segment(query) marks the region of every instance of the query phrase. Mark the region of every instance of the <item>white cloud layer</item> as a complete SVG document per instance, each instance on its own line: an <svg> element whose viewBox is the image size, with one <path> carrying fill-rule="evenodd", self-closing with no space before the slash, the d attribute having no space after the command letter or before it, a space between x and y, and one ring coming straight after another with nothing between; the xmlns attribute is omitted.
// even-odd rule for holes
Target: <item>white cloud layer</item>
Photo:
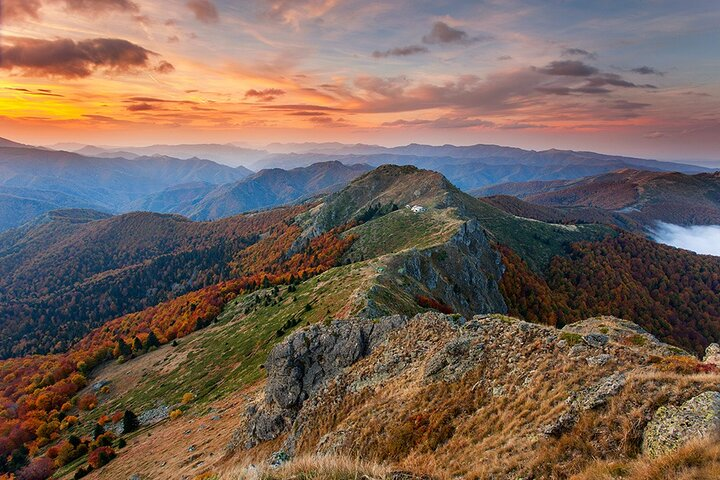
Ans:
<svg viewBox="0 0 720 480"><path fill-rule="evenodd" d="M697 253L720 256L720 225L695 226L685 227L677 225L660 222L656 228L652 233L653 238L660 243L693 251Z"/></svg>

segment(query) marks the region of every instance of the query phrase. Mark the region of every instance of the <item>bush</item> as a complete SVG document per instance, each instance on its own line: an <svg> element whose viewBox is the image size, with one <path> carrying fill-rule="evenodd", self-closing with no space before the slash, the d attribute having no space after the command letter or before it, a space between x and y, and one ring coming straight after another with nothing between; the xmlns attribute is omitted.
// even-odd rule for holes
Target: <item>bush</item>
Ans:
<svg viewBox="0 0 720 480"><path fill-rule="evenodd" d="M178 418L182 415L182 411L180 409L176 409L176 410L171 411L169 416L171 420L174 420Z"/></svg>
<svg viewBox="0 0 720 480"><path fill-rule="evenodd" d="M105 465L115 458L116 454L114 450L110 447L105 446L95 449L88 457L88 464L94 468L99 468Z"/></svg>
<svg viewBox="0 0 720 480"><path fill-rule="evenodd" d="M80 467L75 473L73 477L74 480L77 480L82 478L89 474L93 470L91 466L87 465L87 466Z"/></svg>
<svg viewBox="0 0 720 480"><path fill-rule="evenodd" d="M47 457L39 457L32 460L30 464L20 470L15 478L18 480L45 480L51 476L54 472L53 461Z"/></svg>
<svg viewBox="0 0 720 480"><path fill-rule="evenodd" d="M97 397L93 394L86 394L81 397L78 402L78 408L88 411L93 409L97 406L98 402Z"/></svg>
<svg viewBox="0 0 720 480"><path fill-rule="evenodd" d="M182 404L187 404L193 401L195 397L193 393L185 393L182 398Z"/></svg>
<svg viewBox="0 0 720 480"><path fill-rule="evenodd" d="M123 415L123 421L122 419L123 429L124 434L130 433L138 429L140 425L137 417L131 410L126 410Z"/></svg>
<svg viewBox="0 0 720 480"><path fill-rule="evenodd" d="M127 443L125 439L123 438L119 438L117 442L117 445L118 449L121 449L126 447Z"/></svg>

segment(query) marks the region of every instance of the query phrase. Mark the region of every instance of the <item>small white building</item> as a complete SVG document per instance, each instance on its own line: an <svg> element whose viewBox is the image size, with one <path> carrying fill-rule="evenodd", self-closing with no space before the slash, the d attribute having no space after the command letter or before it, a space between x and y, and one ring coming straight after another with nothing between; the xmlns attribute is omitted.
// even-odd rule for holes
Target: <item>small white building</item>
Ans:
<svg viewBox="0 0 720 480"><path fill-rule="evenodd" d="M418 205L414 205L411 207L411 211L414 213L421 213L426 211L426 208L422 206Z"/></svg>

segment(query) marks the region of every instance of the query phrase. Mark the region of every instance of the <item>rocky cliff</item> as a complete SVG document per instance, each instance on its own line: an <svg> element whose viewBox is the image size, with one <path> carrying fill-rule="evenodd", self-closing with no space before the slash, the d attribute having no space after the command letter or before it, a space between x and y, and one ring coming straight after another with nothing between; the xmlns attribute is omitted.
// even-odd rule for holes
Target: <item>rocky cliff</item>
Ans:
<svg viewBox="0 0 720 480"><path fill-rule="evenodd" d="M409 319L397 316L371 320L338 321L301 330L276 347L267 361L268 380L264 391L252 402L228 449L236 454L263 462L264 444L271 439L276 459L307 455L346 455L392 463L404 469L440 477L448 475L470 478L564 478L583 471L597 458L626 462L641 453L646 425L654 438L662 438L672 426L663 423L662 407L688 409L686 402L695 397L716 398L717 374L685 376L682 372L710 370L714 367L662 343L636 325L611 317L592 318L562 331L496 314L466 318L427 312ZM702 402L704 410L720 414L716 402ZM694 437L686 435L673 448ZM703 434L712 435L712 424Z"/></svg>

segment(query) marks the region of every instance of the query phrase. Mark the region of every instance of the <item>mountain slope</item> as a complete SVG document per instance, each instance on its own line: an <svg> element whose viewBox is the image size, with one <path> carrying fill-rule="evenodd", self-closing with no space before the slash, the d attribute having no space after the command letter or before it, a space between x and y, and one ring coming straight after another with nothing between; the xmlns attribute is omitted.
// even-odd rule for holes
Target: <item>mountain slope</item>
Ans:
<svg viewBox="0 0 720 480"><path fill-rule="evenodd" d="M0 235L0 328L2 332L1 357L61 349L105 321L126 313L139 310L204 286L213 284L230 277L233 262L242 250L257 242L263 233L297 214L298 210L279 209L267 213L235 217L212 223L197 223L180 216L138 212L107 218L90 217L83 211L71 211L66 214L49 214L47 221L39 221L18 231L11 230Z"/></svg>
<svg viewBox="0 0 720 480"><path fill-rule="evenodd" d="M242 212L272 207L293 202L311 196L338 189L371 168L365 165L355 165L347 166L339 162L325 162L290 170L274 169L263 170L238 182L219 186L210 191L193 205L175 210L197 220L210 220L229 216Z"/></svg>
<svg viewBox="0 0 720 480"><path fill-rule="evenodd" d="M121 212L127 203L176 184L201 181L217 184L235 181L247 176L243 171L205 160L194 159L182 160L170 157L139 157L133 160L119 158L103 159L88 157L72 153L47 150L29 147L0 147L0 186L25 189L30 192L39 190L83 198L86 203L71 206L82 207L91 204L111 212ZM43 200L40 196L31 196L30 199Z"/></svg>
<svg viewBox="0 0 720 480"><path fill-rule="evenodd" d="M517 196L528 202L544 206L559 207L588 207L599 208L611 211L618 211L647 225L657 221L686 225L711 224L720 224L720 175L707 173L690 175L674 172L654 172L625 169L607 174L570 181L537 182L501 185L483 190L480 194L492 194L503 193Z"/></svg>

